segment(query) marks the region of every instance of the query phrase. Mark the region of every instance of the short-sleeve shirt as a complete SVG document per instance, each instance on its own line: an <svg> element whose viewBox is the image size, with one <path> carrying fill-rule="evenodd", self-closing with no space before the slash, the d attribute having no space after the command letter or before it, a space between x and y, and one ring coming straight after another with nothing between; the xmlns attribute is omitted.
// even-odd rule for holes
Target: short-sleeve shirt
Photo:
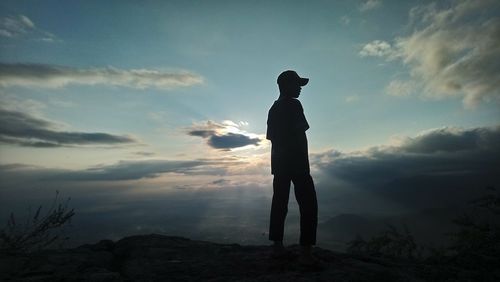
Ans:
<svg viewBox="0 0 500 282"><path fill-rule="evenodd" d="M302 106L299 100L292 98L285 97L276 100L270 109L268 114L267 127L267 133L266 138L272 142L271 159L271 174L278 174L297 175L310 173L308 154L308 147L307 143L306 130L309 129L309 125L304 115Z"/></svg>

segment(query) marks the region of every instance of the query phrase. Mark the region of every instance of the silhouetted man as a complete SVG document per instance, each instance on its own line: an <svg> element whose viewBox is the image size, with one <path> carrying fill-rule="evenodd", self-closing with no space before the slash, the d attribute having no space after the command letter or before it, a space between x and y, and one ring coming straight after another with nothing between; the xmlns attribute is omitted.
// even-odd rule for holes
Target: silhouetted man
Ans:
<svg viewBox="0 0 500 282"><path fill-rule="evenodd" d="M275 101L269 111L267 125L267 139L272 141L271 162L272 174L274 175L273 186L273 195L270 219L269 239L274 242L274 255L286 252L283 246L284 226L287 210L291 182L293 181L295 196L300 208L300 244L302 248L301 260L307 263L315 260L311 254L311 248L316 242L317 214L317 202L314 184L310 174L307 139L305 131L310 127L304 115L302 105L298 99L302 87L308 83L309 79L300 77L295 71L287 70L279 75L277 81L280 92L279 99Z"/></svg>

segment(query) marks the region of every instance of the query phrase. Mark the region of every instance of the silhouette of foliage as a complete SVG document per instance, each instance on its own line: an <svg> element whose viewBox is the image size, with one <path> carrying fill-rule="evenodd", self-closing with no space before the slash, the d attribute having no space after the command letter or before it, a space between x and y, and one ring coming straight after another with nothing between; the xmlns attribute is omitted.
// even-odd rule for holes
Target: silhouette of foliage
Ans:
<svg viewBox="0 0 500 282"><path fill-rule="evenodd" d="M477 259L483 259L487 260L495 258L500 258L500 195L493 186L485 189L494 192L468 202L472 205L472 213L464 213L451 221L459 227L458 231L447 233L451 240L449 247L423 247L416 244L413 237L406 226L404 226L404 232L400 232L392 225L388 225L388 229L368 240L364 240L359 234L354 240L348 242L348 252L355 253L362 253L377 256L404 257L405 258L423 258L422 254L424 250L429 254L426 259L435 259L446 256L474 257ZM479 211L485 211L488 215L486 216Z"/></svg>
<svg viewBox="0 0 500 282"><path fill-rule="evenodd" d="M34 215L30 212L25 223L19 223L15 218L14 213L11 213L5 228L0 231L0 250L7 252L18 253L24 253L47 248L58 242L61 243L69 238L62 236L62 228L65 224L70 223L71 219L75 215L74 209L69 209L68 206L70 199L69 197L64 204L59 203L59 191L56 191L56 196L51 206L43 217L41 214L42 210L42 205L39 206Z"/></svg>
<svg viewBox="0 0 500 282"><path fill-rule="evenodd" d="M424 247L416 244L413 237L405 226L403 234L399 232L394 226L389 225L389 229L366 241L359 235L353 240L348 243L348 253L411 259L418 263L421 269L421 274L426 280L437 281L499 281L500 273L498 266L500 262L500 193L493 187L487 188L491 193L468 202L472 205L471 212L462 214L451 221L459 227L457 231L447 233L451 241L447 246L431 247Z"/></svg>
<svg viewBox="0 0 500 282"><path fill-rule="evenodd" d="M406 225L402 227L404 232L400 232L395 226L389 224L388 229L373 237L366 241L359 235L353 240L347 243L348 245L348 253L367 254L373 256L379 256L399 258L408 258L412 259L416 256L421 256L420 250Z"/></svg>
<svg viewBox="0 0 500 282"><path fill-rule="evenodd" d="M449 247L450 255L456 258L456 263L466 267L486 267L500 265L500 193L497 192L489 194L477 199L470 201L474 208L475 213L471 214L465 213L452 221L460 227L458 231L448 234L451 238L451 244ZM478 211L486 211L487 215L482 214ZM496 191L491 186L487 190Z"/></svg>
<svg viewBox="0 0 500 282"><path fill-rule="evenodd" d="M475 205L476 208L484 209L496 215L500 215L500 193L495 193L486 195L477 199L470 201L471 204ZM493 187L487 187L486 189L493 192L496 192L496 189Z"/></svg>

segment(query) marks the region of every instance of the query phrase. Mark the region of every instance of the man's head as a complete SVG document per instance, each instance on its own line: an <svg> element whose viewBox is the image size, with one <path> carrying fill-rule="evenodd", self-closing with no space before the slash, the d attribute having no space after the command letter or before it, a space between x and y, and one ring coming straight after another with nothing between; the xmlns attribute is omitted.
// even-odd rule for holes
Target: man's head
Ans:
<svg viewBox="0 0 500 282"><path fill-rule="evenodd" d="M279 88L280 92L280 96L286 96L296 98L300 96L301 87L306 85L310 79L306 78L301 78L296 72L291 70L288 70L281 73L278 77L277 81Z"/></svg>

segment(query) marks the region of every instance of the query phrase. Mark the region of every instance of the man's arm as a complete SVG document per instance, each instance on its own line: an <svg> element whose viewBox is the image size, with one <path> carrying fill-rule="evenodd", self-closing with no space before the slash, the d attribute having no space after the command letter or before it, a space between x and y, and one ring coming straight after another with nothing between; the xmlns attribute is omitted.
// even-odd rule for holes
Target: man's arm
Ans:
<svg viewBox="0 0 500 282"><path fill-rule="evenodd" d="M309 125L305 117L303 108L299 100L294 99L292 111L292 125L291 127L294 132L298 133L302 133L308 130L309 129Z"/></svg>

